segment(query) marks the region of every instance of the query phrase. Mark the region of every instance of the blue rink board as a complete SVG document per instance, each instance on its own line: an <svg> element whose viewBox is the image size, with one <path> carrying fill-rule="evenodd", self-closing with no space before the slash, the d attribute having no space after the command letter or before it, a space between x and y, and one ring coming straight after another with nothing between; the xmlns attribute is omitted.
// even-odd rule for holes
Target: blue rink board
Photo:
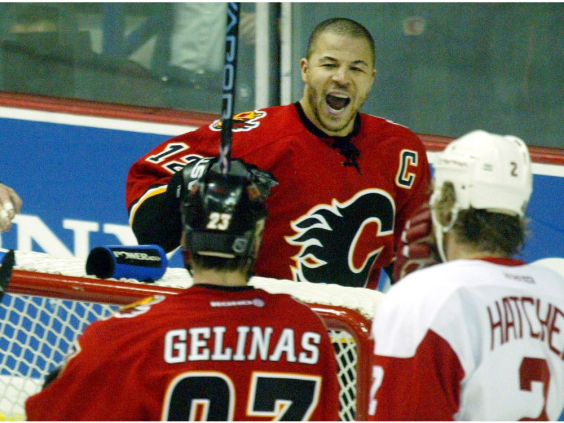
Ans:
<svg viewBox="0 0 564 423"><path fill-rule="evenodd" d="M106 224L129 225L125 203L125 183L128 170L135 160L169 137L165 135L160 135L13 119L0 118L0 180L15 189L25 201L22 214L38 216L55 235L71 252L75 251L73 231L63 228L63 219L69 219L97 222L101 228ZM528 212L530 220L530 237L521 256L528 262L547 257L564 257L564 177L535 175L534 182L534 191ZM101 230L89 233L89 247L118 243L115 236ZM18 248L18 228L15 224L13 229L1 237L2 248ZM179 254L175 254L170 263L170 267L183 267ZM38 246L34 245L33 251L45 252Z"/></svg>
<svg viewBox="0 0 564 423"><path fill-rule="evenodd" d="M24 201L22 215L37 216L70 251L75 251L73 231L63 228L63 220L68 219L97 223L101 229L89 233L88 243L90 249L96 246L118 243L116 236L103 232L102 227L107 224L128 226L128 221L125 200L125 183L128 170L133 162L170 136L14 119L0 118L0 181L16 189ZM564 257L564 177L535 175L534 182L534 192L529 209L530 226L530 236L521 258L532 261L548 257ZM1 236L2 248L18 249L18 225L14 225L11 231ZM176 253L169 262L170 267L182 267L181 255ZM45 252L39 245L33 244L33 251ZM4 352L0 342L0 353Z"/></svg>
<svg viewBox="0 0 564 423"><path fill-rule="evenodd" d="M0 358L4 365L0 367L0 376L5 375L27 376L36 379L41 379L46 374L42 374L36 369L43 369L48 373L63 361L71 345L78 335L82 333L87 324L96 320L102 315L106 315L109 307L91 303L86 306L82 303L67 300L49 299L6 294L2 302L11 305L19 313L9 312L6 307L0 307ZM43 325L37 325L38 320ZM114 310L119 309L115 305Z"/></svg>

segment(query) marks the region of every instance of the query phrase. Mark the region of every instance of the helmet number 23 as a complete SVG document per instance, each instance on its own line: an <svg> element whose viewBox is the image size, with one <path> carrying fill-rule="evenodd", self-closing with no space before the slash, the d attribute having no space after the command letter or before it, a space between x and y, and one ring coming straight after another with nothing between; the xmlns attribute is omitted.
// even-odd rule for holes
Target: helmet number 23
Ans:
<svg viewBox="0 0 564 423"><path fill-rule="evenodd" d="M232 215L229 213L225 213L211 212L208 219L208 223L206 228L212 230L218 230L225 231L229 228L230 222Z"/></svg>

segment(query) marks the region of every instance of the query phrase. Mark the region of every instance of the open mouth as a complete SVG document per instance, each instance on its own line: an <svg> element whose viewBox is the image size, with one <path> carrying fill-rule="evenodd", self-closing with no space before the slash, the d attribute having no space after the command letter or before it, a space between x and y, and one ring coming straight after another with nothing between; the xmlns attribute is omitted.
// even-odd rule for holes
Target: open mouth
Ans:
<svg viewBox="0 0 564 423"><path fill-rule="evenodd" d="M326 102L329 107L334 111L338 112L342 110L348 106L351 100L348 96L335 94L330 94L326 96Z"/></svg>

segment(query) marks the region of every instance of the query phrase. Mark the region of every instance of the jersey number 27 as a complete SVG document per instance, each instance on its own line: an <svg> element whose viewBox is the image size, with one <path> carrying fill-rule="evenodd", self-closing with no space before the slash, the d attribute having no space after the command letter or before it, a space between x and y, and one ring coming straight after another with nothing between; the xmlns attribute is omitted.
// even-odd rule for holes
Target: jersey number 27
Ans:
<svg viewBox="0 0 564 423"><path fill-rule="evenodd" d="M169 386L165 398L162 419L170 421L233 421L235 413L235 407L241 407L235 400L235 384L229 376L220 372L192 371L177 376ZM308 420L318 405L321 385L321 377L282 373L260 372L253 372L248 390L249 394L246 409L246 416L266 418L283 421L299 421Z"/></svg>

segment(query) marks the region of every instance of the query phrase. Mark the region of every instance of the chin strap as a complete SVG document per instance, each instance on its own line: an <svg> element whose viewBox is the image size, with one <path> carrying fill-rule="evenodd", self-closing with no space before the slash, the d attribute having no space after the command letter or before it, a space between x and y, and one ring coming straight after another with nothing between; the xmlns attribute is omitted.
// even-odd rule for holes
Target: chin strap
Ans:
<svg viewBox="0 0 564 423"><path fill-rule="evenodd" d="M431 206L431 214L435 235L437 250L443 263L448 261L444 247L444 238L445 234L451 230L456 222L458 218L460 207L458 203L455 203L450 211L451 219L447 226L443 226L439 221L436 209L432 203Z"/></svg>

